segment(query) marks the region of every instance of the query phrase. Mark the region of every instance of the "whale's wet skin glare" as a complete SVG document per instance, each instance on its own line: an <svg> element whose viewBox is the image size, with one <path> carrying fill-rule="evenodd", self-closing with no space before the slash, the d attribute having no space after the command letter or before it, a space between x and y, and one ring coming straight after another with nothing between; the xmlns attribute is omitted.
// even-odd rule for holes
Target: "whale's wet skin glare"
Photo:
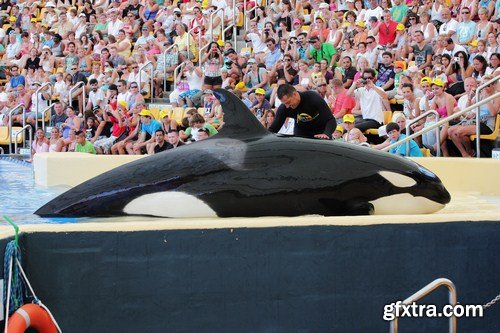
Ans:
<svg viewBox="0 0 500 333"><path fill-rule="evenodd" d="M415 214L431 213L437 211L450 201L450 195L436 175L410 160L356 145L294 137L279 137L268 132L238 98L226 90L216 90L215 94L221 102L224 113L224 127L218 134L206 140L170 150L123 165L79 185L61 195L37 210L36 214L42 216L66 216L70 217L91 216L148 215L166 217L240 217L322 215Z"/></svg>

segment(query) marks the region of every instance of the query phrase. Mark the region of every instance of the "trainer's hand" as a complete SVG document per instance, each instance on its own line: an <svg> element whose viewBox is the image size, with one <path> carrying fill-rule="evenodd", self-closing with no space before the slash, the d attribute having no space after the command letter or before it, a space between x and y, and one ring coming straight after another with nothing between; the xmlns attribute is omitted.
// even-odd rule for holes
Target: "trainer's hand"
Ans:
<svg viewBox="0 0 500 333"><path fill-rule="evenodd" d="M328 140L331 138L328 135L324 134L317 134L313 136L317 139L323 139Z"/></svg>

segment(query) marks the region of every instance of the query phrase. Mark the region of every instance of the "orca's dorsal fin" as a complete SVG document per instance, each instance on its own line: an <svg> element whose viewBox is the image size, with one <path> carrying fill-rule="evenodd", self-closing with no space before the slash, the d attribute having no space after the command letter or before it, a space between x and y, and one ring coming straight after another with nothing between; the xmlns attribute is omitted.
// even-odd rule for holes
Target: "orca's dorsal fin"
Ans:
<svg viewBox="0 0 500 333"><path fill-rule="evenodd" d="M222 107L224 124L218 135L235 138L244 136L245 137L261 137L270 134L258 120L245 104L237 96L225 89L215 89L214 92L215 97L220 101Z"/></svg>

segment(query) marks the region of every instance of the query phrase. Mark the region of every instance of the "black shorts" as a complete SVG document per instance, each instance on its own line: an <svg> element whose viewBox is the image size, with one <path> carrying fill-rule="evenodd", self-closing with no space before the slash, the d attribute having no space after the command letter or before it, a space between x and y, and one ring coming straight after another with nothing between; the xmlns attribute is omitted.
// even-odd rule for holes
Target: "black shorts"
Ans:
<svg viewBox="0 0 500 333"><path fill-rule="evenodd" d="M488 135L492 133L493 133L492 129L485 124L486 123L481 122L480 125L480 135Z"/></svg>
<svg viewBox="0 0 500 333"><path fill-rule="evenodd" d="M221 76L213 77L205 76L204 80L204 84L206 85L217 86L221 86L223 81Z"/></svg>

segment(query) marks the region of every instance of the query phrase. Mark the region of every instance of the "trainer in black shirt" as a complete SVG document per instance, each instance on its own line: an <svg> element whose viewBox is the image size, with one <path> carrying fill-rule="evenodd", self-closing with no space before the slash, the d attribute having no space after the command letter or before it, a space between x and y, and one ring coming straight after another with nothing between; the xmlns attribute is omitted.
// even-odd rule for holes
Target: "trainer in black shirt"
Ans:
<svg viewBox="0 0 500 333"><path fill-rule="evenodd" d="M331 112L327 104L319 94L313 91L297 92L294 87L288 84L281 84L278 88L277 94L282 103L277 110L275 119L269 129L272 132L277 133L281 128L287 117L294 118L295 120L294 135L308 138L327 139L331 139L332 134L336 126L336 121Z"/></svg>

